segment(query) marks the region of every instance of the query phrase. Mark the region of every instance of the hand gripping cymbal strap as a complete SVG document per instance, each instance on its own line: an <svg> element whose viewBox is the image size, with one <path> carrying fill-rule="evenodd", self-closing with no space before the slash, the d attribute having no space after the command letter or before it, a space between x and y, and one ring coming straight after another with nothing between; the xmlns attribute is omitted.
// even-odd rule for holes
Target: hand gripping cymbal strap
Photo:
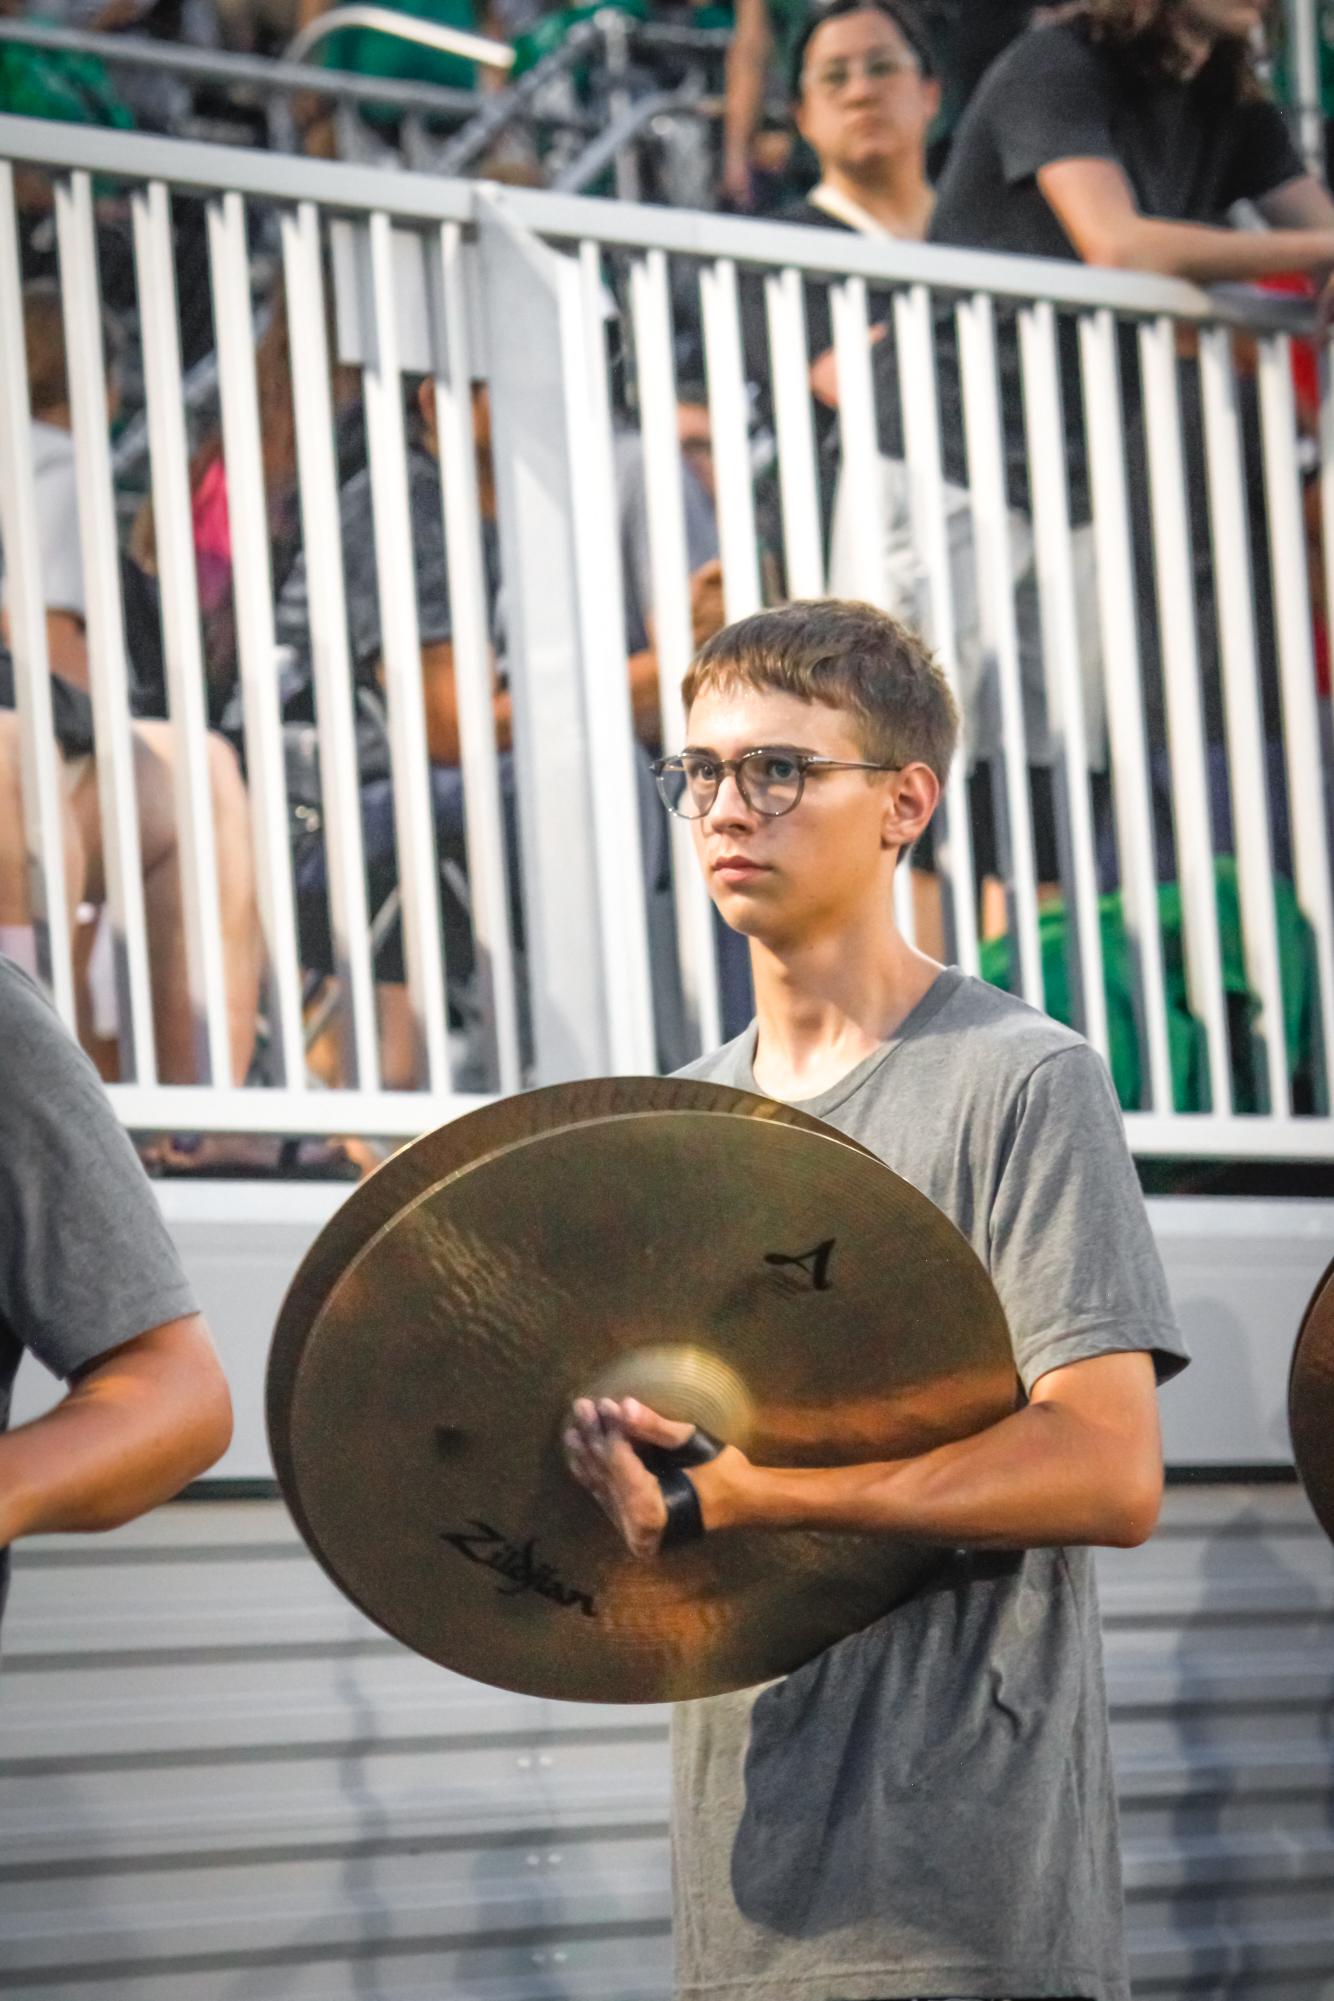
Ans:
<svg viewBox="0 0 1334 2001"><path fill-rule="evenodd" d="M700 1428L696 1428L689 1438L678 1448L643 1446L634 1448L646 1468L657 1477L667 1511L667 1517L659 1549L665 1552L702 1537L705 1531L698 1493L684 1468L704 1464L717 1457L722 1449L721 1444Z"/></svg>

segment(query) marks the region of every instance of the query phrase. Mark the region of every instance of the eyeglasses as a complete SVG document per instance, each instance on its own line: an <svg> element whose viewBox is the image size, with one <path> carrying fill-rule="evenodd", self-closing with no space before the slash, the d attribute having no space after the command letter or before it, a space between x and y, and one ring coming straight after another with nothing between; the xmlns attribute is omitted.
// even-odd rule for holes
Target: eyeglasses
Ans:
<svg viewBox="0 0 1334 2001"><path fill-rule="evenodd" d="M902 75L922 73L917 63L885 53L871 53L866 58L833 61L813 72L809 80L822 94L833 96L844 90L854 74L858 73L873 85L885 84Z"/></svg>
<svg viewBox="0 0 1334 2001"><path fill-rule="evenodd" d="M832 759L787 748L762 746L753 748L734 760L722 760L698 751L657 760L652 767L662 801L672 813L686 820L703 819L712 809L725 776L732 772L745 803L764 817L781 817L795 809L803 795L807 773L812 770L858 770L884 772L899 769L888 765Z"/></svg>

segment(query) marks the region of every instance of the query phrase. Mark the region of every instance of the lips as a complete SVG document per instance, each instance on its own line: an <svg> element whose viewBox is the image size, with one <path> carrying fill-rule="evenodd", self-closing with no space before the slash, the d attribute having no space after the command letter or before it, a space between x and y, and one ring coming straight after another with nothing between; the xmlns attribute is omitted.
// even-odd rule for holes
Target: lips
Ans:
<svg viewBox="0 0 1334 2001"><path fill-rule="evenodd" d="M766 872L766 866L739 855L722 856L712 864L712 871L715 876L727 881L737 882L751 879L761 873Z"/></svg>

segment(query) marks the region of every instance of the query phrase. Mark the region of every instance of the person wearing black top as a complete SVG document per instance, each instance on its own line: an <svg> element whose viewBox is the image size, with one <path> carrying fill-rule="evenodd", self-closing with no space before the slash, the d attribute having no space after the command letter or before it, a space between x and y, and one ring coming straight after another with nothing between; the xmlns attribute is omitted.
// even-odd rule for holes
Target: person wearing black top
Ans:
<svg viewBox="0 0 1334 2001"><path fill-rule="evenodd" d="M1254 72L1251 37L1272 8L1262 0L1082 0L1016 40L989 72L962 122L939 193L931 240L1174 276L1207 285L1304 271L1315 282L1325 323L1334 305L1334 200L1306 168ZM1147 475L1132 330L1121 342L1130 482L1140 560L1141 639L1151 665L1155 645L1156 609L1144 511ZM1230 845L1225 784L1221 780L1221 700L1217 685L1207 526L1196 504L1194 530L1207 729L1220 773L1214 830L1220 846ZM1061 323L1062 384L1073 519L1078 526L1091 518L1076 335L1072 322ZM1002 315L1001 350L1009 475L1017 506L1028 506L1022 401L1014 323ZM1160 766L1160 867L1172 867L1160 692L1153 672L1146 674L1149 732ZM963 472L963 430L953 369L942 356L946 448L951 477ZM1194 362L1181 363L1187 460L1201 467L1203 450ZM1229 227L1230 210L1250 202L1269 227L1259 231ZM1262 651L1266 653L1263 548L1257 543Z"/></svg>

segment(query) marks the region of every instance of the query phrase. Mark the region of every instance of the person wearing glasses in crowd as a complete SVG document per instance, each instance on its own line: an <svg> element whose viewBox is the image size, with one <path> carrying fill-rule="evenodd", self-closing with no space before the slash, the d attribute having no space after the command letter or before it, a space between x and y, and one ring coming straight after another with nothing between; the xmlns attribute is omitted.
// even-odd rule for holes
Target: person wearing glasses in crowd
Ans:
<svg viewBox="0 0 1334 2001"><path fill-rule="evenodd" d="M868 1147L951 1217L989 1271L1006 1313L1021 1391L1013 1414L977 1435L906 1460L794 1471L758 1466L727 1443L682 1474L695 1514L663 1545L668 1495L636 1448L682 1448L691 1432L630 1397L576 1402L564 1438L568 1466L641 1561L675 1563L675 1542L736 1531L886 1536L939 1546L940 1570L909 1603L768 1686L683 1705L674 1714L674 1936L680 2001L746 1995L795 2001L1032 1996L1128 2001L1115 1802L1091 1545L1138 1545L1152 1532L1163 1486L1156 1387L1186 1362L1106 1066L1081 1038L1030 1007L910 946L894 926L894 871L930 821L955 750L959 719L943 674L911 631L868 605L820 601L790 604L728 626L701 650L685 680L687 747L656 767L665 803L693 824L697 858L720 915L750 943L757 1017L739 1038L681 1073L797 1105Z"/></svg>

